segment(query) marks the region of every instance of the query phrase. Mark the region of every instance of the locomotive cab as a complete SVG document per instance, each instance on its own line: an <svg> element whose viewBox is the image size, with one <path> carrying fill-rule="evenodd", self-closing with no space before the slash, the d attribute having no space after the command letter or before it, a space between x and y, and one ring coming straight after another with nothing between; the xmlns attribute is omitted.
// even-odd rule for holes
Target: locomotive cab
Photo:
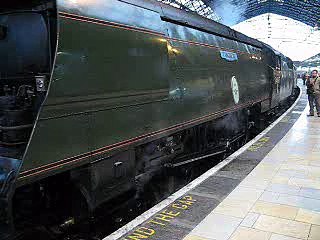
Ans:
<svg viewBox="0 0 320 240"><path fill-rule="evenodd" d="M8 1L0 4L0 104L0 201L8 197L10 183L15 177L28 142L40 107L46 95L53 64L56 41L56 20L55 1L33 0L27 1L17 0L15 1ZM0 217L4 214L0 212Z"/></svg>

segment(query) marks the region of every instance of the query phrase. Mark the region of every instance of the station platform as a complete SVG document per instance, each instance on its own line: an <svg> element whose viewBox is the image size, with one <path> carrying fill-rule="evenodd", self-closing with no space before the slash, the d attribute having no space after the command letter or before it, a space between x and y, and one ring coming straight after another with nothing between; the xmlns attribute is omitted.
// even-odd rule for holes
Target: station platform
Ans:
<svg viewBox="0 0 320 240"><path fill-rule="evenodd" d="M301 94L293 106L275 122L258 136L225 160L168 198L103 240L117 239L128 240L148 239L165 240L296 240L300 239L313 240L320 240L320 117L307 117L308 110L306 93L303 86Z"/></svg>

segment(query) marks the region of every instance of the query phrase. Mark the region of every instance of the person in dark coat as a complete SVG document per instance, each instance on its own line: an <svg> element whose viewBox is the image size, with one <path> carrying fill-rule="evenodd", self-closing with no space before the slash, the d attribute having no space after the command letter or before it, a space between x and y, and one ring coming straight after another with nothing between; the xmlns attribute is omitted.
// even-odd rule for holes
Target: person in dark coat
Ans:
<svg viewBox="0 0 320 240"><path fill-rule="evenodd" d="M317 113L319 117L320 115L320 108L319 101L316 101L316 97L315 86L316 82L318 82L319 81L318 76L318 72L317 70L313 70L310 77L309 78L307 74L306 77L306 82L308 98L310 109L308 117L309 116L314 116L314 107L316 107Z"/></svg>
<svg viewBox="0 0 320 240"><path fill-rule="evenodd" d="M307 73L305 73L302 75L303 85L306 85Z"/></svg>

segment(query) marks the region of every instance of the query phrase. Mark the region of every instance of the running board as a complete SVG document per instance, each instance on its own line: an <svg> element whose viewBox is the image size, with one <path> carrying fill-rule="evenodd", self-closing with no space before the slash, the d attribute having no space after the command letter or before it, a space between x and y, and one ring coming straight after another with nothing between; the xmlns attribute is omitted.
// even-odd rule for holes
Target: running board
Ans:
<svg viewBox="0 0 320 240"><path fill-rule="evenodd" d="M222 154L226 152L226 150L222 150L222 151L215 152L213 153L198 157L191 159L181 162L173 164L165 164L165 167L171 168L180 167L180 166L188 164L194 162L210 157Z"/></svg>

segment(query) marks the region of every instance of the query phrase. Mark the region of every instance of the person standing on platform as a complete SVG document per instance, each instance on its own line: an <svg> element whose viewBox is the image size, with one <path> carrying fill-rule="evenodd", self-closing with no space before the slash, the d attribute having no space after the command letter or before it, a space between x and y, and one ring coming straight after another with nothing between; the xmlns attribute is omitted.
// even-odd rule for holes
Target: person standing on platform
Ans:
<svg viewBox="0 0 320 240"><path fill-rule="evenodd" d="M307 75L307 73L305 73L302 75L303 85L306 85Z"/></svg>
<svg viewBox="0 0 320 240"><path fill-rule="evenodd" d="M316 104L317 112L318 117L320 117L320 79L319 72L316 70L312 71L315 72L316 72L316 76L314 82L314 86L315 100Z"/></svg>
<svg viewBox="0 0 320 240"><path fill-rule="evenodd" d="M320 118L320 88L319 81L320 81L317 70L313 70L311 73L311 75L306 81L307 91L309 104L310 108L310 112L308 116L314 116L314 107L316 107L317 113Z"/></svg>

